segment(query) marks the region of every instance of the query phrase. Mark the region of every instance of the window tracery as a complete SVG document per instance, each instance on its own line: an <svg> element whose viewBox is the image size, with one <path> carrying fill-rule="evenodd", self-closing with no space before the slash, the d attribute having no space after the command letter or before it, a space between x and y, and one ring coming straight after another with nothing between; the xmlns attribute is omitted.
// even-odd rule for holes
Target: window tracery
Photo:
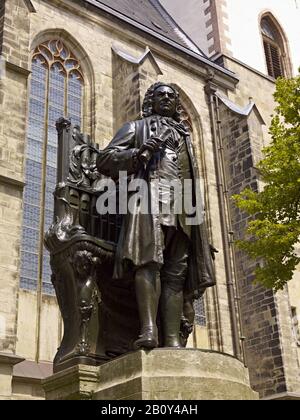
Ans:
<svg viewBox="0 0 300 420"><path fill-rule="evenodd" d="M49 255L43 244L44 233L52 223L53 213L53 193L56 183L57 151L57 134L55 124L57 119L63 116L71 118L73 124L81 124L84 80L80 63L66 45L59 39L52 39L37 46L33 54L29 106L25 179L26 184L24 192L23 223L23 228L21 246L21 287L30 290L35 290L40 287L46 293L53 293L49 260Z"/></svg>

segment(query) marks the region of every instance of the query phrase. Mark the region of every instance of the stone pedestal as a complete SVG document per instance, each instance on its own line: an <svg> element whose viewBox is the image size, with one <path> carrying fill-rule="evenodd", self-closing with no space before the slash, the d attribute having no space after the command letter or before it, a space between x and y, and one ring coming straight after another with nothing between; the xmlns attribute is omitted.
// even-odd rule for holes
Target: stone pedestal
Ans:
<svg viewBox="0 0 300 420"><path fill-rule="evenodd" d="M0 400L12 400L12 385L13 367L25 359L12 354L6 353L0 353Z"/></svg>
<svg viewBox="0 0 300 420"><path fill-rule="evenodd" d="M125 400L253 400L258 399L258 394L250 389L248 372L241 362L228 355L215 352L192 349L164 349L148 351L139 351L128 354L106 363L98 367L85 366L81 365L71 368L47 378L44 382L46 398L50 400L63 399Z"/></svg>

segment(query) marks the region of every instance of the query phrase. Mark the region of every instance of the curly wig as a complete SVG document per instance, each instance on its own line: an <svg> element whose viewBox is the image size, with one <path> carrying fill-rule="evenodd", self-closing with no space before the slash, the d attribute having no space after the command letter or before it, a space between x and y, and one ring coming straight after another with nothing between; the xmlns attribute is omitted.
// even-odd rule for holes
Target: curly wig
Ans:
<svg viewBox="0 0 300 420"><path fill-rule="evenodd" d="M176 111L174 117L173 115L174 120L180 122L183 120L182 116L184 111L183 110L180 100L179 96L179 92L171 85L166 83L158 82L157 82L150 86L145 95L142 108L143 116L145 118L150 116L153 115L153 99L155 90L162 86L166 86L171 88L175 93L176 105Z"/></svg>

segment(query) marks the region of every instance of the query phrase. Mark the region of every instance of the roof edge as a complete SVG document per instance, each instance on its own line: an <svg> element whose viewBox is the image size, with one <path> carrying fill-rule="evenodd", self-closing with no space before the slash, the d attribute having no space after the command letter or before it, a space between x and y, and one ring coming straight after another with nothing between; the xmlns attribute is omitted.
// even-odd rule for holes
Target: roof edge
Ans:
<svg viewBox="0 0 300 420"><path fill-rule="evenodd" d="M163 75L163 73L158 64L153 54L148 46L145 48L145 52L138 58L134 57L130 54L113 44L112 49L114 52L116 54L121 58L124 60L136 65L140 65L149 57L150 59L153 63L156 69L158 75Z"/></svg>
<svg viewBox="0 0 300 420"><path fill-rule="evenodd" d="M218 64L219 60L225 61L222 59L225 59L224 58L233 62L246 69L267 80L275 85L276 81L275 79L268 75L263 73L260 71L240 60L234 57L224 53L218 53L213 56L209 58L215 63Z"/></svg>
<svg viewBox="0 0 300 420"><path fill-rule="evenodd" d="M253 101L249 101L251 102L243 108L239 106L230 100L226 97L222 96L220 93L216 92L215 94L223 103L228 108L233 112L242 116L244 116L248 117L254 109L256 111L262 124L266 126L266 124L259 110L256 105Z"/></svg>
<svg viewBox="0 0 300 420"><path fill-rule="evenodd" d="M187 48L182 46L166 37L165 37L137 22L105 5L94 0L83 0L84 2L113 16L148 34L162 41L170 46L187 55L201 62L205 65L210 67L213 69L218 71L232 80L232 82L235 86L239 81L239 79L235 73L215 63L208 58L195 53Z"/></svg>
<svg viewBox="0 0 300 420"><path fill-rule="evenodd" d="M30 1L32 0L24 0L24 1L30 12L35 13L36 13L36 10L32 2Z"/></svg>

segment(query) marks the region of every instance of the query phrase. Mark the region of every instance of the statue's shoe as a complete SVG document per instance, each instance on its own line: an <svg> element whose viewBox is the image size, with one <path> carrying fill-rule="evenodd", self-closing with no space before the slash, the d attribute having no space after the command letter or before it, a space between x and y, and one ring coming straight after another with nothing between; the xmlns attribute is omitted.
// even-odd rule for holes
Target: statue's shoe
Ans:
<svg viewBox="0 0 300 420"><path fill-rule="evenodd" d="M137 349L141 348L152 349L158 347L158 345L157 328L155 332L155 330L151 328L141 334L138 339L134 342L134 348Z"/></svg>

